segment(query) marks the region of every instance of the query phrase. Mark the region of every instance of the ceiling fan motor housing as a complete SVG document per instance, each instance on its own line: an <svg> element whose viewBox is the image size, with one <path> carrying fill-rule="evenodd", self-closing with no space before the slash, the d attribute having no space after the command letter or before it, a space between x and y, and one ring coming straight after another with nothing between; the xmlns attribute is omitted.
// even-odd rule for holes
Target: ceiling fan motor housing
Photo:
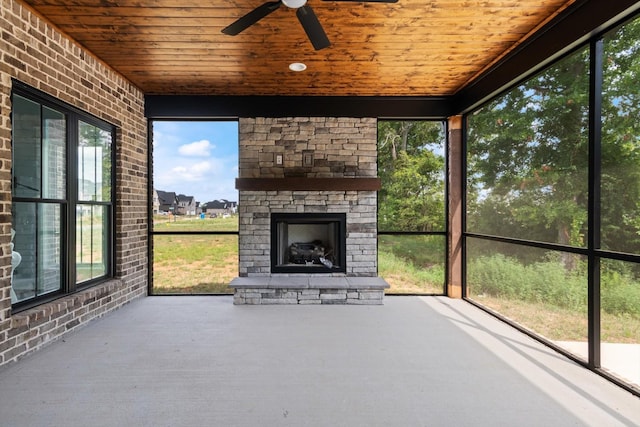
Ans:
<svg viewBox="0 0 640 427"><path fill-rule="evenodd" d="M301 7L305 5L307 2L307 0L282 0L282 3L286 6L290 8L296 9Z"/></svg>

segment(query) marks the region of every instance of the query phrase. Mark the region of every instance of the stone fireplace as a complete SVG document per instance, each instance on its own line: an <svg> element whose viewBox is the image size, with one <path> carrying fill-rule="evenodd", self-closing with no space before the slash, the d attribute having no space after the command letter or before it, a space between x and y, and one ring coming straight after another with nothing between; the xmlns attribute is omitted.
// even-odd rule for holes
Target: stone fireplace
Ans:
<svg viewBox="0 0 640 427"><path fill-rule="evenodd" d="M381 183L377 177L376 118L293 118L240 118L240 164L237 185L239 192L239 277L230 284L235 290L234 303L241 304L290 303L302 304L329 303L381 304L386 283L377 276L377 191Z"/></svg>

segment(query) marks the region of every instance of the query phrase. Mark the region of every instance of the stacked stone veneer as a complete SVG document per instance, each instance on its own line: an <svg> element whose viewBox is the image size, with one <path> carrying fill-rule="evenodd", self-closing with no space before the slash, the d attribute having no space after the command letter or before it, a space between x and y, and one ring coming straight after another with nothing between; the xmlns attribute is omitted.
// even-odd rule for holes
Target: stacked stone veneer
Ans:
<svg viewBox="0 0 640 427"><path fill-rule="evenodd" d="M241 118L239 123L240 141L240 178L274 178L295 177L318 178L377 177L377 121L373 118L287 117L285 118ZM313 154L314 161L312 166L303 166L303 155L308 153ZM277 154L282 155L284 161L282 165L278 165L275 158Z"/></svg>
<svg viewBox="0 0 640 427"><path fill-rule="evenodd" d="M377 177L376 120L371 118L330 118L289 117L285 118L240 118L240 178L372 178ZM240 190L239 198L239 277L266 277L289 276L285 274L271 275L270 240L271 213L346 213L346 273L328 273L323 276L346 277L377 277L377 195L375 191L358 191L336 188L326 191L293 191L289 190L257 191ZM302 289L269 288L265 286L250 288L236 288L236 303L263 303L274 300L273 295L290 303L307 303L312 293L317 301L333 299L347 301L364 300L352 292L347 295L347 288ZM381 302L382 290L375 290L375 298L369 293L362 293L372 302ZM313 157L313 164L305 164L303 158L306 154ZM282 164L277 164L276 158L281 156L283 160ZM308 274L290 274L297 277ZM256 297L264 294L266 298Z"/></svg>
<svg viewBox="0 0 640 427"><path fill-rule="evenodd" d="M231 286L235 289L234 304L249 304L253 305L270 304L297 304L301 305L328 304L379 305L383 303L384 290L390 286L381 278L361 277L344 277L340 278L332 277L281 277L275 276L266 280L262 278L238 277L232 281Z"/></svg>
<svg viewBox="0 0 640 427"><path fill-rule="evenodd" d="M376 235L376 192L345 192L333 191L327 192L291 191L243 192L239 199L240 228L239 245L239 264L240 276L271 276L270 239L270 214L276 212L316 213L321 212L347 212L346 221L346 276L377 276ZM328 273L337 276L345 276L345 273Z"/></svg>
<svg viewBox="0 0 640 427"><path fill-rule="evenodd" d="M147 138L143 93L117 73L41 18L24 4L14 0L0 0L0 123L0 365L8 363L61 337L91 320L146 294L148 279L147 161ZM10 294L11 252L10 248L11 212L11 92L14 79L39 90L116 126L116 188L115 249L116 278L24 311L12 313Z"/></svg>

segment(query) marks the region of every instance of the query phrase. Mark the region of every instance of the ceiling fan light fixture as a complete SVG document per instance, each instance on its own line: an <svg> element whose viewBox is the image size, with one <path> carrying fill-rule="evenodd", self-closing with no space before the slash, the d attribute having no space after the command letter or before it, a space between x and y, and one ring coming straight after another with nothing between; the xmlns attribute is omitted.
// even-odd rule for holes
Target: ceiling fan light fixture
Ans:
<svg viewBox="0 0 640 427"><path fill-rule="evenodd" d="M307 0L282 0L282 3L286 6L290 8L296 9L301 7L305 5L307 2Z"/></svg>
<svg viewBox="0 0 640 427"><path fill-rule="evenodd" d="M298 62L294 62L289 65L289 69L292 71L296 72L300 72L306 70L307 68L306 64Z"/></svg>
<svg viewBox="0 0 640 427"><path fill-rule="evenodd" d="M278 9L283 4L289 8L296 9L296 15L308 38L316 51L329 47L331 44L323 28L311 6L307 6L307 0L267 0L267 1L239 18L231 24L221 30L223 34L234 36L237 35ZM345 0L348 1L371 2L378 2L393 3L399 0Z"/></svg>

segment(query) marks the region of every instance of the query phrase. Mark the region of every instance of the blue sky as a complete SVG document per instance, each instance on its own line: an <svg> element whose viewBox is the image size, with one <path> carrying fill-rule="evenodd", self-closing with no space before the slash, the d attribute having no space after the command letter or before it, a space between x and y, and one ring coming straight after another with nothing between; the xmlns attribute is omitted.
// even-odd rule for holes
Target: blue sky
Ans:
<svg viewBox="0 0 640 427"><path fill-rule="evenodd" d="M236 121L209 122L197 121L153 121L153 176L155 189L193 196L200 202L221 199L237 201L238 197L235 182L238 172L238 125Z"/></svg>

